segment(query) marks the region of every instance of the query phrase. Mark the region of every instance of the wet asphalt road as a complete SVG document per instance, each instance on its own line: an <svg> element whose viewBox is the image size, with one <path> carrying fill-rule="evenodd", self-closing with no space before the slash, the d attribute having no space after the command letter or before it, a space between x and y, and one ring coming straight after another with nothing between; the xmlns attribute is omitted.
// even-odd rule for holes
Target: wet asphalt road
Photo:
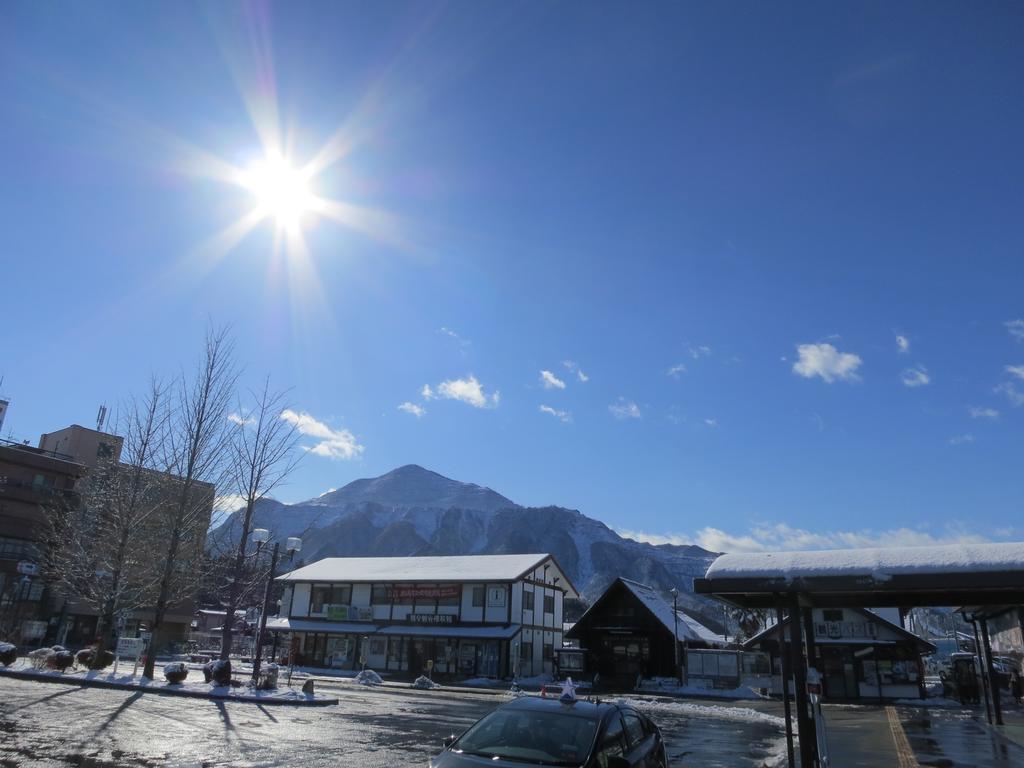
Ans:
<svg viewBox="0 0 1024 768"><path fill-rule="evenodd" d="M348 683L318 686L319 691L337 693L341 704L327 707L279 707L189 699L184 698L0 679L0 766L164 766L357 766L361 767L425 766L445 735L459 732L505 700L502 696L360 688ZM781 731L776 724L697 705L684 713L673 714L655 705L651 715L662 726L669 748L670 766L762 766L778 748Z"/></svg>

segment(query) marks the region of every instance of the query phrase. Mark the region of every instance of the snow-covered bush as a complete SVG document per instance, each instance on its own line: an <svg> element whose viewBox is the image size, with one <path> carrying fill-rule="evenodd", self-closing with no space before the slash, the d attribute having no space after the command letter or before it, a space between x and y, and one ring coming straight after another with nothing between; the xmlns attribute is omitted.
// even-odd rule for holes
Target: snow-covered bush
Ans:
<svg viewBox="0 0 1024 768"><path fill-rule="evenodd" d="M9 643L0 643L0 662L5 666L10 666L17 660L17 647Z"/></svg>
<svg viewBox="0 0 1024 768"><path fill-rule="evenodd" d="M189 672L187 665L183 662L173 662L164 666L163 673L168 683L173 685L182 683L186 678Z"/></svg>
<svg viewBox="0 0 1024 768"><path fill-rule="evenodd" d="M52 653L47 660L47 668L54 669L63 672L74 663L74 655L70 652L58 646L51 648Z"/></svg>
<svg viewBox="0 0 1024 768"><path fill-rule="evenodd" d="M355 676L355 681L361 685L370 686L378 686L383 685L383 681L380 675L374 671L369 669L364 669Z"/></svg>
<svg viewBox="0 0 1024 768"><path fill-rule="evenodd" d="M411 685L412 687L426 690L440 688L441 686L425 676L421 676L415 679Z"/></svg>
<svg viewBox="0 0 1024 768"><path fill-rule="evenodd" d="M100 652L98 662L95 657L97 652L95 647L88 647L80 650L76 653L74 658L77 665L84 668L102 670L114 663L114 655L111 651L105 650Z"/></svg>
<svg viewBox="0 0 1024 768"><path fill-rule="evenodd" d="M205 681L216 686L226 686L231 684L231 674L232 672L230 660L214 660L204 665L203 670Z"/></svg>
<svg viewBox="0 0 1024 768"><path fill-rule="evenodd" d="M279 667L275 662L266 667L261 676L260 690L273 690L277 688L277 683L279 671Z"/></svg>
<svg viewBox="0 0 1024 768"><path fill-rule="evenodd" d="M50 657L54 655L54 651L50 648L39 648L32 651L27 655L33 668L39 670L47 668L49 664Z"/></svg>

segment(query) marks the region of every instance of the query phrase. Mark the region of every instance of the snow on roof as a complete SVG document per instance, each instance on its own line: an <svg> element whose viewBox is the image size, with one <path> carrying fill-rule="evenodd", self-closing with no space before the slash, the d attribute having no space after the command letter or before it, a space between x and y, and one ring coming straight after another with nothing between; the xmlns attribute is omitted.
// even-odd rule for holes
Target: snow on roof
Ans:
<svg viewBox="0 0 1024 768"><path fill-rule="evenodd" d="M295 581L394 582L457 582L480 581L513 581L527 574L551 558L550 554L535 553L514 555L431 556L417 557L348 557L326 558L278 577L283 580ZM575 591L563 573L564 586L573 597Z"/></svg>
<svg viewBox="0 0 1024 768"><path fill-rule="evenodd" d="M680 641L700 641L715 644L725 644L726 640L681 610L676 611L677 621L673 616L673 608L653 587L621 577L620 580L633 595L645 605L664 627Z"/></svg>
<svg viewBox="0 0 1024 768"><path fill-rule="evenodd" d="M912 547L732 554L720 555L708 569L705 579L772 578L865 577L883 581L895 575L1015 571L1024 571L1024 542L1013 542Z"/></svg>

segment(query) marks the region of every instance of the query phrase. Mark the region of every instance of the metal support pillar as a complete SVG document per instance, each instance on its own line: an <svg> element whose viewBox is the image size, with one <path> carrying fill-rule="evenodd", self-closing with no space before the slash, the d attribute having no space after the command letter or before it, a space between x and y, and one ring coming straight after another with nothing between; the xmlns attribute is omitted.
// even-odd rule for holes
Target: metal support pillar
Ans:
<svg viewBox="0 0 1024 768"><path fill-rule="evenodd" d="M990 725L993 723L992 713L990 703L987 677L983 667L979 671L982 681L982 697L985 705L987 720ZM973 630L975 645L975 652L981 666L984 664L984 656L976 619L972 618L970 620ZM972 662L972 671L973 669L973 660Z"/></svg>
<svg viewBox="0 0 1024 768"><path fill-rule="evenodd" d="M991 693L996 725L1004 725L1002 714L1000 690L994 667L987 623L987 619L983 618L980 621L985 654L986 673L989 679L989 686Z"/></svg>
<svg viewBox="0 0 1024 768"><path fill-rule="evenodd" d="M781 598L776 594L776 610L779 652L781 662L782 692L784 709L788 762L789 768L795 768L795 759L791 708L789 688L789 682L791 674L790 656L787 652L785 641L783 603Z"/></svg>
<svg viewBox="0 0 1024 768"><path fill-rule="evenodd" d="M798 594L792 593L789 598L789 615L790 647L794 677L795 696L800 752L800 768L816 768L816 733L809 711L809 702L806 684L806 662L804 656L801 621L801 611Z"/></svg>
<svg viewBox="0 0 1024 768"><path fill-rule="evenodd" d="M807 665L821 671L818 667L817 660L816 644L814 638L813 613L810 607L801 609L807 656Z"/></svg>

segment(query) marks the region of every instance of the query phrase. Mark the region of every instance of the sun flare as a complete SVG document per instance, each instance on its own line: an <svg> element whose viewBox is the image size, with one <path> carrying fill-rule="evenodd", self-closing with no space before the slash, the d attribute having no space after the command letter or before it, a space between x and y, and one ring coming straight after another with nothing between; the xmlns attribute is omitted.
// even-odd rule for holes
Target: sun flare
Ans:
<svg viewBox="0 0 1024 768"><path fill-rule="evenodd" d="M285 157L270 155L250 165L242 175L241 182L243 187L250 191L256 199L257 211L261 218L273 218L280 228L290 230L299 227L304 216L313 210L316 198L310 187L311 174L303 169L294 167Z"/></svg>

